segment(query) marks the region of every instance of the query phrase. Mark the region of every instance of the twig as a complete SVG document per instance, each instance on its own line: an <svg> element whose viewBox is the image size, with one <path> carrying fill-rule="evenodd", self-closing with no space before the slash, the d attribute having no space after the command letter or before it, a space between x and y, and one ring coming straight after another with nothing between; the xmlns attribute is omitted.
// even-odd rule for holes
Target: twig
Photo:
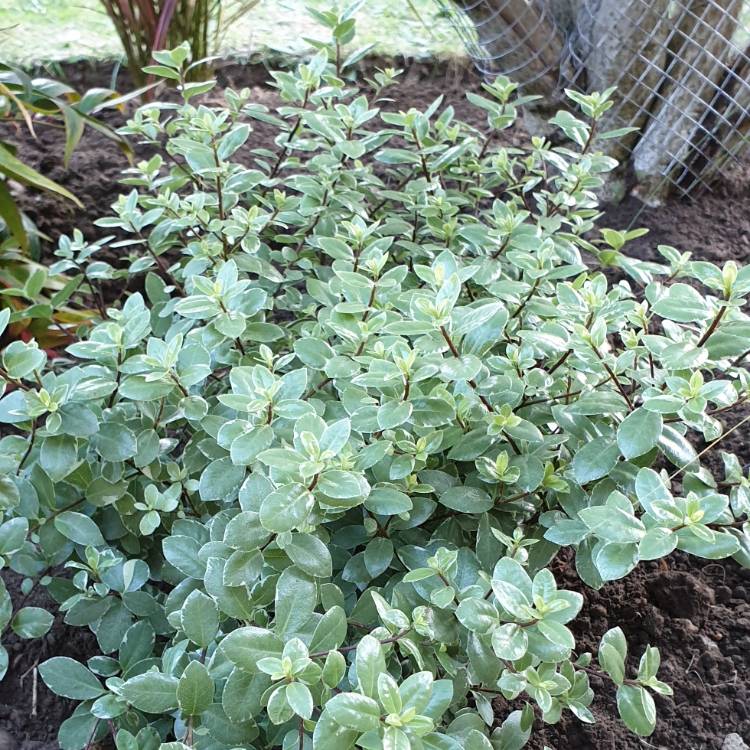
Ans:
<svg viewBox="0 0 750 750"><path fill-rule="evenodd" d="M484 395L478 393L478 385L474 379L468 379L467 381L469 385L473 390L487 411L491 413L494 412L493 407ZM455 358L460 359L460 353L451 338L448 332L444 326L440 326L440 331L452 354ZM514 445L508 436L507 436L511 445Z"/></svg>
<svg viewBox="0 0 750 750"><path fill-rule="evenodd" d="M634 409L634 406L627 392L614 371L606 362L596 346L591 344L592 349L602 365L605 369L614 383L618 390L625 400L631 413Z"/></svg>
<svg viewBox="0 0 750 750"><path fill-rule="evenodd" d="M335 649L331 649L324 651L316 652L309 654L309 658L325 658L332 651L337 651L341 653L347 653L356 650L359 644L358 643L347 646L343 646ZM406 628L394 636L379 641L381 645L385 645L395 643L404 638L411 630L410 628Z"/></svg>
<svg viewBox="0 0 750 750"><path fill-rule="evenodd" d="M727 309L727 306L721 307L708 328L699 340L697 344L697 348L703 346L715 331L726 313Z"/></svg>

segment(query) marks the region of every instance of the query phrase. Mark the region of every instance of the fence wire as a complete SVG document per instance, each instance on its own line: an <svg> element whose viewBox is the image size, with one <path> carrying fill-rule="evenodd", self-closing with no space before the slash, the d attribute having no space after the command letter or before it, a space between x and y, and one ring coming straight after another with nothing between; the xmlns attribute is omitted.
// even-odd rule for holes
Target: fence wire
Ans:
<svg viewBox="0 0 750 750"><path fill-rule="evenodd" d="M700 189L710 189L717 176L740 157L750 138L750 0L436 0L453 22L478 70L488 78L502 73L519 83L529 93L543 94L548 103L559 102L562 88L592 91L616 86L615 105L606 115L606 129L637 127L640 132L623 138L609 148L613 156L629 163L636 193L646 202L658 202L668 191L686 196Z"/></svg>

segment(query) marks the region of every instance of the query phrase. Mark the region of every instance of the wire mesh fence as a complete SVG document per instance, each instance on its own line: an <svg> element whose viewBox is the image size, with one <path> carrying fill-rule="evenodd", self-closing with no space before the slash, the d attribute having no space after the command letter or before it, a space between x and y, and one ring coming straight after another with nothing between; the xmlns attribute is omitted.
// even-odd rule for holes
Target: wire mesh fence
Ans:
<svg viewBox="0 0 750 750"><path fill-rule="evenodd" d="M529 93L542 94L548 103L558 102L563 88L591 91L617 86L616 105L607 113L606 129L637 127L638 132L607 146L611 155L628 164L635 191L645 202L657 202L671 191L685 196L699 189L708 189L722 171L738 158L750 138L750 1L740 0L437 0L453 21L479 71L487 77L502 73L517 81Z"/></svg>

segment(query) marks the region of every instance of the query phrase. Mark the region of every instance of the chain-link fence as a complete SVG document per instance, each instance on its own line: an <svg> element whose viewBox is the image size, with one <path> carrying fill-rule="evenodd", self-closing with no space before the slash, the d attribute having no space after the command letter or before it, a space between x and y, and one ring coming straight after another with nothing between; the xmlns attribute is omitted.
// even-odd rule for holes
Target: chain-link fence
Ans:
<svg viewBox="0 0 750 750"><path fill-rule="evenodd" d="M478 69L487 76L503 73L520 83L530 93L544 94L546 102L557 102L564 87L590 91L617 86L616 103L603 126L608 129L634 127L640 131L606 147L613 156L629 164L636 193L647 202L658 201L671 191L683 195L709 186L729 163L735 161L750 138L750 1L738 0L436 0L451 17Z"/></svg>

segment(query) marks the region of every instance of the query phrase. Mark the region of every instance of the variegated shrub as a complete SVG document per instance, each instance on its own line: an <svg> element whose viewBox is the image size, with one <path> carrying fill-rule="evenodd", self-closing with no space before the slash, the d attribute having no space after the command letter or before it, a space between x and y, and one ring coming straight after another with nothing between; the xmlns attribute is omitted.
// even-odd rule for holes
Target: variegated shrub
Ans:
<svg viewBox="0 0 750 750"><path fill-rule="evenodd" d="M553 724L565 711L592 722L590 674L607 674L616 685L619 712L630 730L649 736L656 723L654 693L671 694L659 677L657 648L630 657L622 630L608 631L594 656L578 652L570 625L583 605L582 594L558 588L548 565L562 548L572 548L583 584L596 588L674 550L748 564L748 478L735 455L719 456L723 438L742 425L749 384L745 362L750 320L742 311L750 286L750 270L692 260L663 246L664 264L633 261L620 251L632 233L597 228L596 190L613 161L592 151L598 124L612 94L575 96L584 120L562 112L553 120L567 146L533 138L527 149L502 145L523 100L504 78L468 98L487 113L486 130L469 127L438 100L426 111L394 112L386 97L398 72L380 71L359 90L351 79L363 52L339 54L354 32L351 12L317 14L334 36L311 61L272 75L282 103L272 112L253 102L249 91L225 91L226 107L196 104L211 84L186 83L187 48L160 53L154 73L176 80L183 102L138 109L125 131L161 153L127 173L130 188L101 222L116 238L88 245L79 233L62 241L56 271L69 273L83 298L102 283L130 290L107 306L106 315L53 362L34 343L14 342L3 351L0 561L51 593L67 623L92 628L102 652L85 663L57 656L38 666L51 690L82 702L59 732L64 750L79 750L111 733L119 750L268 748L338 750L520 750L529 738L535 716ZM43 636L53 616L37 607L16 608L0 589L0 623L23 637ZM253 123L277 129L276 149L253 148Z"/></svg>

